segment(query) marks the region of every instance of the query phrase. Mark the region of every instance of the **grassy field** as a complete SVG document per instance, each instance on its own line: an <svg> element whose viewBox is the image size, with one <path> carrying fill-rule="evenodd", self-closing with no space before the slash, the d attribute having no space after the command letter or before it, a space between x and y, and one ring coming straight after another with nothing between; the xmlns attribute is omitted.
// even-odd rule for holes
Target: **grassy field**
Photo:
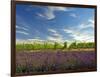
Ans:
<svg viewBox="0 0 100 77"><path fill-rule="evenodd" d="M78 42L73 42L69 45L67 42L61 43L56 43L58 42L52 43L45 42L41 43L37 43L36 42L32 43L17 43L16 46L16 51L21 51L25 50L23 51L28 50L41 50L52 49L56 50L56 49L69 50L67 51L75 49L81 50L82 48L83 50L86 49L93 49L95 46L96 45L92 42L86 42L82 43L84 42L76 43Z"/></svg>

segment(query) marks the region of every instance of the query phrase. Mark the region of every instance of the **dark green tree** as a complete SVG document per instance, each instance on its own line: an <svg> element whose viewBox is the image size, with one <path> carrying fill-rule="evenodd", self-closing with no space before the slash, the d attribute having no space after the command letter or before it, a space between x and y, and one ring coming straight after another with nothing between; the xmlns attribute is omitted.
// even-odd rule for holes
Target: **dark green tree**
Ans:
<svg viewBox="0 0 100 77"><path fill-rule="evenodd" d="M54 44L54 49L58 49L57 48L58 43L56 41Z"/></svg>
<svg viewBox="0 0 100 77"><path fill-rule="evenodd" d="M69 49L76 49L77 47L76 40L75 42L71 43L69 47Z"/></svg>
<svg viewBox="0 0 100 77"><path fill-rule="evenodd" d="M67 42L64 42L63 50L64 49L68 48L67 47Z"/></svg>

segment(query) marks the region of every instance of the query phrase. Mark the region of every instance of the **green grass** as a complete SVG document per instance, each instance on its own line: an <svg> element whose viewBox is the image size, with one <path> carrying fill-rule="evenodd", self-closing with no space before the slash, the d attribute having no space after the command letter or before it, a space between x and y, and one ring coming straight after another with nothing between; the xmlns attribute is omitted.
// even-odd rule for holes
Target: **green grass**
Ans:
<svg viewBox="0 0 100 77"><path fill-rule="evenodd" d="M53 44L46 42L48 43L34 43L30 44L22 43L17 43L16 45L16 49L17 51L28 50L39 50L52 49L56 50L57 49L65 49L63 50L67 49L65 50L78 49L84 49L87 48L85 49L90 48L94 48L95 46L94 42L86 42L82 43L84 42L76 43L78 42L72 42L68 47L68 43L66 42L63 43L63 45L57 42L56 42Z"/></svg>

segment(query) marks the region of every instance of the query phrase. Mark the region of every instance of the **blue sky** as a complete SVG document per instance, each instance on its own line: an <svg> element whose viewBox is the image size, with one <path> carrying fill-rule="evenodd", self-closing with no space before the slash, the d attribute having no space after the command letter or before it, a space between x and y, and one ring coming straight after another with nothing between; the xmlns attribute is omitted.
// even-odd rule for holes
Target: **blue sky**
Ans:
<svg viewBox="0 0 100 77"><path fill-rule="evenodd" d="M32 5L17 4L16 7L16 39L19 40L48 40L60 42L69 41L94 41L94 9L92 8L86 8L70 7L64 7L48 6Z"/></svg>

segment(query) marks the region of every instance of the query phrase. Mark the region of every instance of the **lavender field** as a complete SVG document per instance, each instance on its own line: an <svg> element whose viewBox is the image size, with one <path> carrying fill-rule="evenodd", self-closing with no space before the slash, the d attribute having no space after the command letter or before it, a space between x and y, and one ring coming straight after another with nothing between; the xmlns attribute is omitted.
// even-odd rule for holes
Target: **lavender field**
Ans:
<svg viewBox="0 0 100 77"><path fill-rule="evenodd" d="M16 52L16 72L18 75L23 74L28 74L41 73L42 71L42 73L46 72L44 73L49 72L53 72L66 71L66 72L71 70L74 71L79 70L81 71L88 70L86 71L91 70L95 70L96 68L96 56L94 51L75 51L63 52L60 50L56 50L56 52L51 52L53 51L49 50L46 52L47 51L43 52L44 51L38 52L24 52L26 51L20 52Z"/></svg>
<svg viewBox="0 0 100 77"><path fill-rule="evenodd" d="M96 71L96 46L97 48L96 41L96 28L95 17L96 11L94 8L90 8L90 9L85 7L79 8L81 7L73 7L68 5L68 8L67 6L57 5L44 5L44 2L42 7L39 2L39 4L38 5L28 4L29 5L24 4L20 4L16 5L16 27L15 39L16 42L15 43L14 48L16 52L15 56L16 58L16 75L24 75L41 74L58 73L62 73L67 72L65 73L79 72Z"/></svg>

